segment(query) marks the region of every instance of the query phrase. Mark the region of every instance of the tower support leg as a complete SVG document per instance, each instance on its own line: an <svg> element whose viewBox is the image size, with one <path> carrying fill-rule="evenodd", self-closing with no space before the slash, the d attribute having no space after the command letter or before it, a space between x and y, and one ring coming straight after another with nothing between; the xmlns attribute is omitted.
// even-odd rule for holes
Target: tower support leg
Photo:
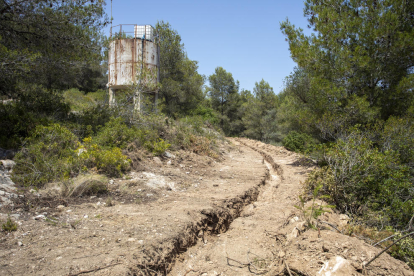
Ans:
<svg viewBox="0 0 414 276"><path fill-rule="evenodd" d="M112 88L107 89L109 90L109 105L110 107L114 107L115 105L115 90Z"/></svg>
<svg viewBox="0 0 414 276"><path fill-rule="evenodd" d="M141 110L141 92L138 90L134 92L134 110L135 112L139 112L140 114Z"/></svg>

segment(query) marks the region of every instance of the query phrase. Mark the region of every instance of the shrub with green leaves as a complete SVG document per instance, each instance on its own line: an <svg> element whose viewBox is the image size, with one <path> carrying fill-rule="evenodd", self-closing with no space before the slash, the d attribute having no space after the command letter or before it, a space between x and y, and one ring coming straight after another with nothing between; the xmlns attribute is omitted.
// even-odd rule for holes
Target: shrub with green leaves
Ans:
<svg viewBox="0 0 414 276"><path fill-rule="evenodd" d="M76 157L75 151L78 140L76 136L66 128L58 124L53 124L49 126L37 126L30 137L26 138L23 147L15 157L16 166L14 167L12 177L13 181L26 186L32 186L39 187L46 183L57 180L61 180L69 177L72 167L72 162Z"/></svg>
<svg viewBox="0 0 414 276"><path fill-rule="evenodd" d="M400 162L398 153L392 150L381 152L366 135L358 130L354 130L344 140L339 140L330 147L325 149L324 160L329 168L316 171L309 177L307 184L313 187L322 182L324 193L330 195L336 206L343 211L359 216L364 216L370 219L369 223L376 224L376 218L379 214L383 218L382 223L397 227L404 227L411 217L414 211L414 192L410 178L409 168Z"/></svg>
<svg viewBox="0 0 414 276"><path fill-rule="evenodd" d="M164 154L167 149L170 148L171 144L169 144L162 139L160 138L156 140L158 141L152 142L154 143L148 142L145 144L148 150L152 152L154 155L158 156Z"/></svg>
<svg viewBox="0 0 414 276"><path fill-rule="evenodd" d="M18 85L15 89L20 95L20 100L10 101L6 103L0 102L0 129L3 130L0 134L0 147L7 148L16 148L20 147L22 138L29 136L36 126L41 124L46 125L57 121L66 119L70 109L68 104L64 103L62 95L58 91L48 90L41 86L37 85Z"/></svg>
<svg viewBox="0 0 414 276"><path fill-rule="evenodd" d="M12 232L17 230L17 223L14 222L10 217L9 215L5 223L2 224L2 230L6 232Z"/></svg>
<svg viewBox="0 0 414 276"><path fill-rule="evenodd" d="M286 137L284 138L282 142L283 146L289 150L302 153L307 153L313 150L316 144L314 139L312 137L305 133L301 133L296 131L290 131Z"/></svg>
<svg viewBox="0 0 414 276"><path fill-rule="evenodd" d="M401 241L396 245L394 249L391 249L391 255L394 257L404 261L405 262L413 269L414 269L414 238L412 237L407 237ZM394 238L394 240L397 240L402 237L405 233L398 233Z"/></svg>
<svg viewBox="0 0 414 276"><path fill-rule="evenodd" d="M128 156L123 155L121 149L117 147L102 147L94 143L92 137L88 137L84 139L82 144L78 142L78 147L76 150L78 157L76 161L76 165L83 171L86 171L90 168L96 167L100 173L110 176L114 176L116 177L120 176L130 168L131 161L126 157Z"/></svg>
<svg viewBox="0 0 414 276"><path fill-rule="evenodd" d="M135 139L137 135L137 131L135 127L129 127L126 125L121 117L116 118L112 117L109 122L106 123L104 127L101 128L97 134L93 139L98 145L105 147L115 147L124 148L131 142Z"/></svg>

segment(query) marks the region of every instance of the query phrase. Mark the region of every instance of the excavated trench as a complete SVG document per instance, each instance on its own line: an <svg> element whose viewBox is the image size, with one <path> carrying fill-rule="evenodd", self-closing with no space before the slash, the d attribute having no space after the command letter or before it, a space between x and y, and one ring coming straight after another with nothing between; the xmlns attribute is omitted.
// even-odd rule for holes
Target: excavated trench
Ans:
<svg viewBox="0 0 414 276"><path fill-rule="evenodd" d="M201 217L199 221L194 221L186 225L183 231L177 235L174 239L165 242L168 244L161 244L158 246L143 250L143 256L135 267L130 267L131 275L167 275L173 267L176 260L191 247L195 246L198 242L202 242L210 236L225 233L229 228L232 222L240 216L245 207L257 201L259 195L266 184L266 181L270 179L269 164L279 176L282 177L282 169L279 165L275 163L272 157L264 152L248 145L239 140L236 140L245 146L250 148L261 154L264 162L268 163L265 176L260 179L256 185L248 190L243 194L230 199L224 200L221 204L217 204L213 209L206 209L201 211Z"/></svg>

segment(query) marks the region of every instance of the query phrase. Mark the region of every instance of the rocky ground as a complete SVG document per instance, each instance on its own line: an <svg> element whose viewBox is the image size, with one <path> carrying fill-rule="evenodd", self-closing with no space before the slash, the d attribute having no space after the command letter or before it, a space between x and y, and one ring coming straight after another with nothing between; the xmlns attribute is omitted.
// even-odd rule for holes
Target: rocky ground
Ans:
<svg viewBox="0 0 414 276"><path fill-rule="evenodd" d="M380 251L361 240L338 233L348 222L346 216L331 212L319 218L327 224L319 230L306 230L301 211L294 207L298 202L302 182L313 168L312 163L285 149L246 139L232 139L230 144L223 145L221 161L185 152L175 152L163 158L155 158L143 164L124 178L109 180L109 194L95 196L61 197L59 187L51 185L40 191L18 191L12 188L7 192L17 196L7 196L8 202L2 201L0 220L5 221L9 214L18 224L18 231L0 234L0 275L226 275L364 275L414 275L408 266L386 254L382 255L363 271L363 264ZM1 191L6 192L3 185Z"/></svg>

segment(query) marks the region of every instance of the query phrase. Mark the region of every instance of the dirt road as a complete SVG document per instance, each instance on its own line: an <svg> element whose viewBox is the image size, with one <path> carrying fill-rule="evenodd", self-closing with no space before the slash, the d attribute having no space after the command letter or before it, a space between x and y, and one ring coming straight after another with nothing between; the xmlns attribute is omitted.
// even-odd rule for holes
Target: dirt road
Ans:
<svg viewBox="0 0 414 276"><path fill-rule="evenodd" d="M26 196L26 202L17 202L14 208L1 210L0 219L4 220L9 213L18 220L18 231L0 236L0 275L204 275L252 275L257 274L280 275L323 275L323 265L329 271L329 263L341 257L346 262L345 272L329 275L361 275L361 263L372 257L378 250L355 238L340 234L330 228L304 231L300 211L292 206L297 203L300 185L312 167L304 166L299 156L280 147L275 147L247 139L231 139L232 145L222 145L222 162L181 151L169 158L158 159L142 164L142 170L133 172L125 179L114 179L110 181L110 195L98 197L85 197L74 200L50 198L46 193L35 194L39 204L32 208ZM413 275L406 265L384 254L374 262L366 275ZM329 214L322 219L336 225L343 223L339 214Z"/></svg>

